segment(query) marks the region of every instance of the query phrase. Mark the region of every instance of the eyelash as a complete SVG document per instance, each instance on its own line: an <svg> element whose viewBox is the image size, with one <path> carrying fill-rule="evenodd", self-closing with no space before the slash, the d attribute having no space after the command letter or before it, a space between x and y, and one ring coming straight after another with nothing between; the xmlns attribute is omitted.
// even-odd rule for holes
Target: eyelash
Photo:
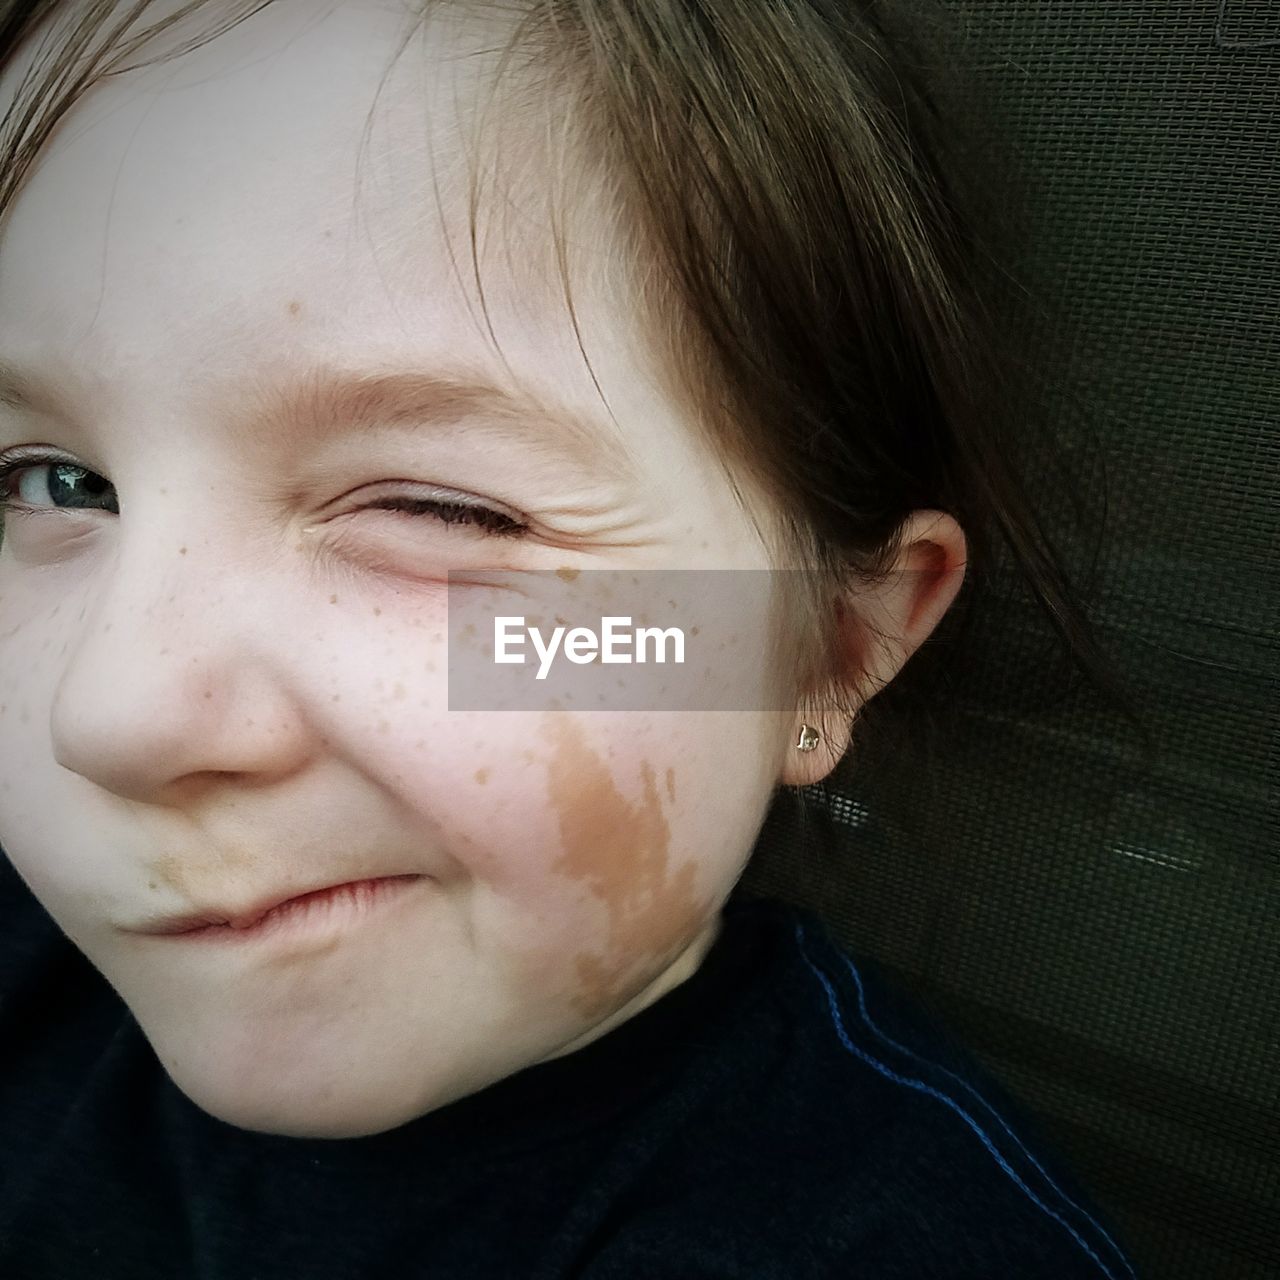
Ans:
<svg viewBox="0 0 1280 1280"><path fill-rule="evenodd" d="M487 536L517 539L528 532L528 527L514 517L476 503L398 495L367 503L363 509L402 512L411 516L429 515L447 526L460 525L471 526ZM98 475L60 456L48 454L30 454L0 462L0 517L11 510L26 514L47 509L30 507L7 496L9 481L19 472L44 466L61 466L74 469L86 475Z"/></svg>

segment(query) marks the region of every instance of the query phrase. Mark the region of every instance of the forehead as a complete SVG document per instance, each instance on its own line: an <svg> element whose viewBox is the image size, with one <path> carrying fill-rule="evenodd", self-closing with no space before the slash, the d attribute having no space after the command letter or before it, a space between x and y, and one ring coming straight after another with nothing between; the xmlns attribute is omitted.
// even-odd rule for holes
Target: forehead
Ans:
<svg viewBox="0 0 1280 1280"><path fill-rule="evenodd" d="M545 125L556 113L526 90L517 113L501 93L489 103L494 61L506 33L443 8L424 24L398 5L277 0L261 12L196 50L96 85L58 129L9 213L0 236L0 359L41 368L96 397L112 396L116 378L162 393L207 383L211 390L248 369L260 384L265 367L329 363L398 366L446 359L451 368L500 368L505 357L520 374L599 414L598 394L569 319L547 219L567 160L546 142ZM590 361L607 393L638 394L635 375L645 346L632 325L610 216L583 171L575 175L574 200L559 206L572 246L573 298ZM0 83L4 106L29 54L27 49ZM477 207L476 281L469 216L472 199Z"/></svg>

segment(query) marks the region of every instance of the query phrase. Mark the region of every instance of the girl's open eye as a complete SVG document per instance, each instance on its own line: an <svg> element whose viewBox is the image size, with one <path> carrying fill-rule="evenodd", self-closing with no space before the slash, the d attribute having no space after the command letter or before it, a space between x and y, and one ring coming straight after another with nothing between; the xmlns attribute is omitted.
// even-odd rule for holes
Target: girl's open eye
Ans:
<svg viewBox="0 0 1280 1280"><path fill-rule="evenodd" d="M118 516L120 507L113 486L104 477L56 455L25 454L0 462L0 514L9 511L21 513L79 510L102 510ZM489 536L516 538L528 533L528 526L514 516L449 491L440 491L440 496L392 495L364 504L361 510L383 510L433 518L445 526L457 526Z"/></svg>
<svg viewBox="0 0 1280 1280"><path fill-rule="evenodd" d="M96 473L57 457L27 455L0 464L0 511L27 511L101 509L113 514L119 513L113 485Z"/></svg>

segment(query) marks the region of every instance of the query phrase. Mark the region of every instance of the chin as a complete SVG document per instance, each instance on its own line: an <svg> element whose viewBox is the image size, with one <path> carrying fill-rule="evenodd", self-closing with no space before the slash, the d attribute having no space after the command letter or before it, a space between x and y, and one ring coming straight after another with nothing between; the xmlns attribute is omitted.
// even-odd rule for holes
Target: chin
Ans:
<svg viewBox="0 0 1280 1280"><path fill-rule="evenodd" d="M288 1071L244 1071L242 1062L237 1069L220 1069L217 1055L159 1055L172 1082L196 1107L221 1122L246 1131L292 1138L336 1139L365 1137L395 1129L459 1097L466 1090L433 1088L431 1080L396 1081L357 1069L341 1059L322 1064L313 1059Z"/></svg>
<svg viewBox="0 0 1280 1280"><path fill-rule="evenodd" d="M300 1139L345 1139L366 1137L396 1129L436 1107L415 1102L397 1106L384 1097L364 1097L327 1090L314 1094L294 1088L285 1097L279 1091L267 1096L249 1095L242 1089L220 1089L196 1087L175 1077L173 1082L195 1106L221 1122L249 1132Z"/></svg>

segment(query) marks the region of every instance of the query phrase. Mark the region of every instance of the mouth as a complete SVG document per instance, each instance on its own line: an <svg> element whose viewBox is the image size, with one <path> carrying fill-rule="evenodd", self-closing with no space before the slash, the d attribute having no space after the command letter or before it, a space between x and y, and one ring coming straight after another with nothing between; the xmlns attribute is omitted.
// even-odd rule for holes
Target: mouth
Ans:
<svg viewBox="0 0 1280 1280"><path fill-rule="evenodd" d="M274 894L240 908L215 909L184 915L159 917L126 931L149 936L171 936L257 933L268 925L341 903L354 905L385 896L388 890L427 878L418 874L405 874L334 883L297 894Z"/></svg>

